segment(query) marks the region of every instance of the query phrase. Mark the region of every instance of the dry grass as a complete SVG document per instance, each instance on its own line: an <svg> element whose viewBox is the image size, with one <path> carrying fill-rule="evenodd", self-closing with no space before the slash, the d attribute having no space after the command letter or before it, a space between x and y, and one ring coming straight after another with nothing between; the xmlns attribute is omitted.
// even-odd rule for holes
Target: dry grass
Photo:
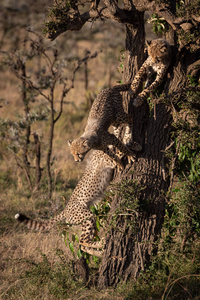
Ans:
<svg viewBox="0 0 200 300"><path fill-rule="evenodd" d="M0 291L0 295L4 294L8 291L11 286L16 285L19 279L19 275L24 273L28 266L27 261L33 262L38 262L41 258L40 251L39 253L38 248L43 254L47 255L50 261L55 261L55 250L58 248L63 250L68 258L72 258L72 256L64 244L58 232L42 233L24 232L20 230L12 229L14 230L2 235L0 240L1 246L1 264L0 268L1 272Z"/></svg>
<svg viewBox="0 0 200 300"><path fill-rule="evenodd" d="M0 268L0 299L55 299L46 286L36 287L24 276L25 272L31 267L33 262L38 264L42 260L41 253L47 256L52 266L59 260L56 254L56 249L62 249L68 261L73 258L72 254L69 249L64 243L59 232L55 230L48 233L39 233L31 232L16 224L14 220L14 216L18 211L35 217L40 216L49 217L57 212L63 207L69 198L76 183L80 178L84 170L86 162L79 164L75 163L70 153L67 141L81 134L86 123L87 116L86 105L86 94L89 92L96 94L110 83L114 84L121 79L121 74L117 72L119 51L123 46L123 33L122 26L115 26L110 34L106 24L101 25L101 33L98 28L99 23L92 28L87 28L87 35L91 35L89 39L85 41L81 33L70 33L67 38L63 36L53 43L59 48L63 48L62 55L63 58L78 56L83 57L87 49L92 52L103 50L96 59L92 60L88 63L89 85L89 89L87 93L85 92L84 72L82 68L76 77L75 87L67 96L66 101L76 104L65 104L62 117L56 125L55 132L52 157L54 162L52 170L54 183L53 203L49 204L45 197L45 194L40 193L32 195L28 191L21 172L16 165L14 159L5 149L1 147L1 176L4 176L0 200L1 207L0 212L0 253L1 257ZM17 120L17 114L23 114L23 109L19 86L19 81L8 71L0 72L0 84L1 98L6 99L2 103L1 112L1 116L5 119ZM37 132L41 137L41 148L45 149L47 141L48 131L48 124L44 122L34 125L32 130ZM111 50L109 46L110 41L109 35L114 34L114 30L116 35L116 44ZM13 40L6 40L4 44L4 49L9 48ZM31 74L35 64L29 63L27 71ZM91 295L84 292L81 297L79 292L78 298L83 299ZM45 166L45 159L44 152L42 152L42 161L41 166ZM76 233L81 231L76 227L72 232ZM57 182L59 182L61 177L62 181L58 187ZM59 89L54 95L59 96ZM48 40L46 44L53 45ZM32 108L38 103L32 103ZM34 22L34 18L30 18L31 22ZM21 37L25 37L22 31ZM31 143L34 139L31 135Z"/></svg>

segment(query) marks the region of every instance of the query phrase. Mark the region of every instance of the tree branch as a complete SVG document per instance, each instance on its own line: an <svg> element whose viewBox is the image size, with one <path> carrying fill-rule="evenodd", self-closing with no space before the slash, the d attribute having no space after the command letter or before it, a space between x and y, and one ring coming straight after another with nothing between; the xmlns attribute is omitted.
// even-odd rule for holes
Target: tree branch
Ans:
<svg viewBox="0 0 200 300"><path fill-rule="evenodd" d="M102 51L97 51L92 54L89 51L87 54L84 58L79 60L78 63L77 67L74 69L72 78L71 82L71 86L70 84L69 88L66 88L66 84L64 82L63 87L61 98L60 101L60 110L57 117L55 118L54 123L56 123L60 117L62 113L63 109L64 98L74 86L75 75L76 73L84 62L86 62L96 57Z"/></svg>
<svg viewBox="0 0 200 300"><path fill-rule="evenodd" d="M95 19L111 19L116 21L120 23L129 23L133 24L139 23L135 15L134 17L134 11L119 8L115 0L104 0L105 6L97 11L95 8L91 8L90 10L80 14L78 10L71 15L69 11L66 16L61 19L54 17L53 21L46 22L45 26L45 30L47 33L47 38L53 40L66 31L79 31L83 27L86 22L90 22Z"/></svg>
<svg viewBox="0 0 200 300"><path fill-rule="evenodd" d="M159 3L155 1L145 0L142 1L138 0L134 0L134 4L137 10L141 11L145 11L149 10L159 15L159 16L164 18L167 22L173 29L173 30L177 30L181 28L180 27L176 22L176 18L174 14L170 12L168 4L163 3Z"/></svg>
<svg viewBox="0 0 200 300"><path fill-rule="evenodd" d="M190 21L194 24L188 23L188 18L181 17L177 17L171 12L170 11L168 3L160 3L156 1L146 0L141 1L139 0L133 0L135 6L137 10L142 11L150 10L151 11L155 13L159 16L164 18L169 25L173 28L173 30L179 31L180 30L188 31L188 26L185 26L190 24L192 26L190 27L196 26L196 23L200 23L200 17L193 15L192 14L191 19Z"/></svg>
<svg viewBox="0 0 200 300"><path fill-rule="evenodd" d="M124 22L121 20L127 20L128 22L127 17L128 17L127 12L129 12L118 7L117 2L114 0L104 0L104 3L107 8L108 13L110 18L113 19L117 20L122 23Z"/></svg>
<svg viewBox="0 0 200 300"><path fill-rule="evenodd" d="M81 15L77 16L78 15L73 16L68 22L64 22L64 21L57 24L57 28L52 31L49 31L48 27L49 23L48 22L46 23L47 31L48 31L47 38L48 38L53 41L55 38L61 34L66 31L78 31L82 28L84 24L92 18L98 17L98 12L93 10L85 12Z"/></svg>
<svg viewBox="0 0 200 300"><path fill-rule="evenodd" d="M57 8L63 13L53 15L52 20L51 20L45 24L45 30L47 33L47 38L53 40L66 31L79 31L83 27L86 22L90 22L95 19L111 19L116 21L120 23L133 24L137 24L137 19L133 9L129 10L123 9L119 7L116 0L103 0L104 4L102 8L97 10L93 4L89 10L81 14L80 14L78 6L81 5L81 1L74 7L67 10L67 12L64 12L64 8L54 6L54 9ZM133 0L133 4L138 11L143 12L149 10L155 13L159 16L165 19L167 23L171 26L173 30L180 31L181 29L188 32L188 26L184 26L189 24L193 27L198 23L200 23L200 17L192 15L190 20L193 24L187 23L189 22L185 18L177 17L170 11L169 4L165 3L160 3L154 0Z"/></svg>

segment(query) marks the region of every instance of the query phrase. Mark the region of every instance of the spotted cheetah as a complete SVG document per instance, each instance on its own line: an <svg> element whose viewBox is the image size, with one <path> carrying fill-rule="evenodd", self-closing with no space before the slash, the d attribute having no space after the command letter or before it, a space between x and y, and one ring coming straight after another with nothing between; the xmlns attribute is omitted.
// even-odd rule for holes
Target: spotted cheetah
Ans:
<svg viewBox="0 0 200 300"><path fill-rule="evenodd" d="M128 91L130 87L130 83L121 85L117 85L111 88L108 88L100 92L97 97L94 101L91 109L89 115L86 127L84 132L81 136L76 139L69 142L70 149L73 156L76 162L82 161L87 153L92 149L101 150L113 159L117 164L119 168L123 168L123 164L119 158L108 146L111 145L115 146L124 154L128 156L133 155L133 151L141 151L141 146L135 142L132 143L132 150L122 143L115 135L108 132L109 127L111 126L117 127L122 124L132 124L132 116L128 114L124 111L122 97L123 96L119 93L123 91Z"/></svg>
<svg viewBox="0 0 200 300"><path fill-rule="evenodd" d="M166 40L160 39L155 39L157 40L147 41L148 52L149 56L148 57L136 75L131 85L130 95L135 95L139 87L141 82L146 74L147 80L144 90L134 99L133 105L136 107L142 104L144 99L148 96L150 92L155 90L162 82L167 70L170 63L171 57L171 51L170 46ZM156 77L154 81L150 84L150 80L152 77L153 73L156 73Z"/></svg>
<svg viewBox="0 0 200 300"><path fill-rule="evenodd" d="M48 230L56 226L59 221L65 220L66 223L70 225L82 225L82 232L79 241L82 250L90 254L95 255L100 257L102 254L104 245L103 240L94 242L93 240L96 228L96 224L95 217L88 207L101 200L107 187L112 179L113 174L113 170L117 164L104 153L102 151L94 150L92 154L92 158L85 172L75 188L65 209L58 215L48 221L43 221L33 220L20 213L15 215L15 219L27 226L30 229L41 231Z"/></svg>

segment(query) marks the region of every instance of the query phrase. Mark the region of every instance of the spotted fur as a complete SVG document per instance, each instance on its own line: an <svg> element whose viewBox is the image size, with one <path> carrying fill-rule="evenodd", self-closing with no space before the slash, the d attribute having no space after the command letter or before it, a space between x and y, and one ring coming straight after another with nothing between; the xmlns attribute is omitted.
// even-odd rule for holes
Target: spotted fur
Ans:
<svg viewBox="0 0 200 300"><path fill-rule="evenodd" d="M124 166L119 158L112 150L109 146L110 145L116 146L119 151L125 155L129 156L133 154L133 150L137 151L141 151L141 146L136 143L132 143L132 149L129 148L118 139L115 135L108 132L108 130L111 125L117 127L123 124L132 124L132 116L128 114L124 111L122 97L123 96L119 93L123 91L128 91L130 87L130 83L127 84L114 86L113 88L109 88L104 90L100 92L94 102L90 111L86 127L84 132L81 136L74 140L69 142L71 152L74 157L75 161L79 162L83 160L86 154L92 149L101 150L113 159L121 169Z"/></svg>
<svg viewBox="0 0 200 300"><path fill-rule="evenodd" d="M133 105L137 107L141 105L146 98L147 98L151 91L154 91L162 82L167 70L170 63L171 57L171 51L170 46L167 41L161 39L158 39L147 42L149 56L140 69L136 75L131 85L131 95L135 95L146 74L148 80L146 83L145 88L134 100ZM152 75L156 72L156 76L155 81L151 82Z"/></svg>
<svg viewBox="0 0 200 300"><path fill-rule="evenodd" d="M81 179L78 183L72 194L70 199L65 208L60 214L51 219L47 221L43 221L33 220L22 214L16 214L15 218L20 222L27 226L30 229L41 231L48 230L56 226L57 223L63 220L70 225L82 225L82 232L79 241L81 245L81 249L86 252L93 255L100 256L102 255L104 245L103 241L93 242L93 240L96 228L96 222L95 217L91 211L89 207L93 204L101 200L107 187L112 179L113 170L117 164L101 151L94 151L90 162L86 170Z"/></svg>

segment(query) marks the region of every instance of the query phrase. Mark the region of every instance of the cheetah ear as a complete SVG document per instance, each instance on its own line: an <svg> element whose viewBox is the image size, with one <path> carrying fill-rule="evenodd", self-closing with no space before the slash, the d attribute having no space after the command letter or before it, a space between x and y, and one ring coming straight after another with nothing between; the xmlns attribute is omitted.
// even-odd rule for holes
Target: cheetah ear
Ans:
<svg viewBox="0 0 200 300"><path fill-rule="evenodd" d="M146 45L149 46L150 46L151 42L151 40L146 40Z"/></svg>
<svg viewBox="0 0 200 300"><path fill-rule="evenodd" d="M68 143L69 146L71 146L71 144L73 141L74 140L69 140Z"/></svg>

